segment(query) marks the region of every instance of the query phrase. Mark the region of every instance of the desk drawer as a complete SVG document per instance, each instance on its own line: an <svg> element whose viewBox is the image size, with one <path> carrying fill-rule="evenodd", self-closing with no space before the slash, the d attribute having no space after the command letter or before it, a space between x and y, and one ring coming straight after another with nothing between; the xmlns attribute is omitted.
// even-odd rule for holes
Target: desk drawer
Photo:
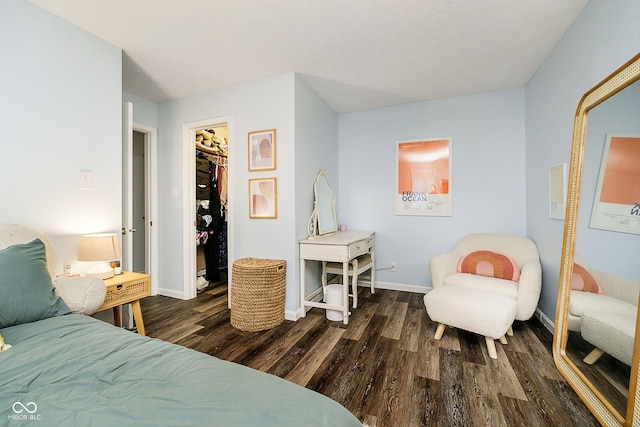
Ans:
<svg viewBox="0 0 640 427"><path fill-rule="evenodd" d="M348 250L348 254L349 260L369 252L370 249L373 245L374 240L373 237L368 237L370 238L360 240L349 245Z"/></svg>
<svg viewBox="0 0 640 427"><path fill-rule="evenodd" d="M110 306L119 305L136 300L149 295L150 291L149 286L149 280L145 279L141 279L122 284L112 285L107 288L104 304Z"/></svg>
<svg viewBox="0 0 640 427"><path fill-rule="evenodd" d="M339 245L300 245L300 257L305 259L314 260L336 261L341 262L348 260L348 247Z"/></svg>

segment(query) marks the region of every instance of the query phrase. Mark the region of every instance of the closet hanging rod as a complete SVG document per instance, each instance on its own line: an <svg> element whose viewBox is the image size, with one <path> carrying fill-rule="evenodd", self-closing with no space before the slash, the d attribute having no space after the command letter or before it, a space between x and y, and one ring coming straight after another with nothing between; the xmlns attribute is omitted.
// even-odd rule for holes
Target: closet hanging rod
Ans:
<svg viewBox="0 0 640 427"><path fill-rule="evenodd" d="M228 164L228 159L226 154L220 153L213 154L199 149L198 147L197 150L198 154L199 154L203 156L208 160L213 162L218 165L225 166L229 165Z"/></svg>

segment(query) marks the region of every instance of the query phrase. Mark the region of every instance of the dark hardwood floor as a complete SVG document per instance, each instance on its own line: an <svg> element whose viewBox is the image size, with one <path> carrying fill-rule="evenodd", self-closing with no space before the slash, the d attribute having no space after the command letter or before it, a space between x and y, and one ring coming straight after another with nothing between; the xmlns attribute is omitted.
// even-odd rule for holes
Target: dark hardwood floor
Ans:
<svg viewBox="0 0 640 427"><path fill-rule="evenodd" d="M241 332L230 326L226 283L200 293L196 299L185 301L159 296L145 298L141 303L148 335L279 376L323 394L339 402L366 424L372 426L598 426L597 421L555 368L551 353L552 336L537 319L515 323L508 345L497 344L498 360L489 359L483 337L449 327L440 341L432 339L437 325L428 318L422 299L424 295L398 291L378 290L373 296L366 287L359 290L359 306L352 314L349 325L328 321L323 310L314 308L296 322L286 321L280 326L261 332Z"/></svg>

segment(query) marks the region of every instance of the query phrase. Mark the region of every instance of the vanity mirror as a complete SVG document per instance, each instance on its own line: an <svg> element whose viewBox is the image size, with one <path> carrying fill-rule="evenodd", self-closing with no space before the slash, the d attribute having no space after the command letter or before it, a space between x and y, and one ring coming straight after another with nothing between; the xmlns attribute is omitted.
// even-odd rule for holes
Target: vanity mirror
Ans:
<svg viewBox="0 0 640 427"><path fill-rule="evenodd" d="M335 196L327 175L325 171L321 170L318 174L314 186L314 196L315 196L313 212L309 221L308 230L309 237L324 235L338 231Z"/></svg>
<svg viewBox="0 0 640 427"><path fill-rule="evenodd" d="M640 284L640 223L640 53L584 95L576 110L567 197L567 208L562 251L553 350L556 366L602 424L609 426L640 426L640 402L637 398L638 364L640 357L640 345L637 308Z"/></svg>

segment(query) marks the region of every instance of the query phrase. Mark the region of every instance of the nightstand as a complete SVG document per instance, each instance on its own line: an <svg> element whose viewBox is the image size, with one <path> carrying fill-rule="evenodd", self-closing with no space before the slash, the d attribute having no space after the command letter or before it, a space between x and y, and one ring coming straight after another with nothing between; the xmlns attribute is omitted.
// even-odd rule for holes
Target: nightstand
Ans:
<svg viewBox="0 0 640 427"><path fill-rule="evenodd" d="M144 336L145 334L144 324L139 299L150 295L150 276L146 274L130 272L123 272L123 273L104 280L106 287L106 294L104 304L96 311L101 311L109 308L113 308L115 325L121 327L120 316L120 307L122 304L131 303L133 313L138 333Z"/></svg>

